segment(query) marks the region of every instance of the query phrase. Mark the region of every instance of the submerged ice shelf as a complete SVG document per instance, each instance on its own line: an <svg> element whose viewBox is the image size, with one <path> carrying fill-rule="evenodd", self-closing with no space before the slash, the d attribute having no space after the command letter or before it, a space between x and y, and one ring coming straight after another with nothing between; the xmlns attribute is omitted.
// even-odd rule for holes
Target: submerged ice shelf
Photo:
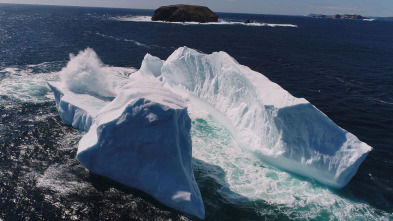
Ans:
<svg viewBox="0 0 393 221"><path fill-rule="evenodd" d="M73 58L74 65L64 71L63 82L49 82L55 96L60 115L65 123L89 132L80 141L77 159L91 171L144 191L166 205L201 218L205 217L203 203L192 171L191 154L190 124L186 107L192 105L194 110L199 109L208 113L228 130L242 148L263 161L282 169L314 179L321 183L338 188L345 186L355 174L359 166L372 148L359 140L352 134L337 126L325 115L303 98L296 98L261 74L239 64L225 52L218 52L208 55L183 47L178 49L165 61L147 54L142 62L141 68L128 79L129 83L124 86L113 89L102 83L93 73L100 73L100 69L86 67L83 63L83 59L98 59L88 50ZM86 82L92 77L99 87L80 87L79 83L72 82L75 78Z"/></svg>

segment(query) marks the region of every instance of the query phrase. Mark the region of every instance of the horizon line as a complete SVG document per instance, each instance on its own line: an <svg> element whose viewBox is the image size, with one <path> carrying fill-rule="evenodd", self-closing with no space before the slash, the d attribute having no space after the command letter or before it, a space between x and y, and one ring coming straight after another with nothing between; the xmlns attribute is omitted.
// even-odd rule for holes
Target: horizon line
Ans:
<svg viewBox="0 0 393 221"><path fill-rule="evenodd" d="M40 6L48 6L69 7L75 7L94 8L98 8L119 9L126 9L147 10L155 10L157 9L147 8L140 8L120 7L100 6L77 5L68 5L48 4L42 4L22 3L1 3L0 1L0 5L19 5ZM308 13L307 15L293 14L280 14L264 13L260 13L240 12L234 12L216 11L216 13L226 13L241 14L262 15L269 15L290 16L306 16L314 14L321 14L330 16L328 14L318 13ZM382 16L364 15L360 15L362 16L378 18L388 18L393 17L393 15L391 16L386 16L380 17ZM356 15L352 13L336 13L331 15L339 14L342 15L346 14L351 15ZM359 15L361 14L356 14Z"/></svg>

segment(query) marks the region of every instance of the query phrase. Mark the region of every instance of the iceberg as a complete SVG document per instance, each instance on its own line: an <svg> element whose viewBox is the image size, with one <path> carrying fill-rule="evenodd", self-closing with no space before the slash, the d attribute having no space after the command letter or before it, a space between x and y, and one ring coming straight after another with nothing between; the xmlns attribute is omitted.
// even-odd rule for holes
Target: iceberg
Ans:
<svg viewBox="0 0 393 221"><path fill-rule="evenodd" d="M268 163L284 170L308 177L326 185L337 188L344 187L355 174L358 168L372 148L352 134L338 126L304 98L297 98L263 75L240 64L225 52L206 54L182 46L173 52L166 60L147 54L142 61L141 68L127 79L125 84L116 83L114 89L102 69L103 65L92 50L88 49L76 56L72 57L67 67L62 70L62 81L48 83L54 93L59 115L65 123L81 130L88 131L79 142L77 159L90 171L143 191L169 207L203 218L205 214L202 198L193 174L192 161L192 146L190 132L191 124L187 107L206 112L220 123L225 126L242 148Z"/></svg>

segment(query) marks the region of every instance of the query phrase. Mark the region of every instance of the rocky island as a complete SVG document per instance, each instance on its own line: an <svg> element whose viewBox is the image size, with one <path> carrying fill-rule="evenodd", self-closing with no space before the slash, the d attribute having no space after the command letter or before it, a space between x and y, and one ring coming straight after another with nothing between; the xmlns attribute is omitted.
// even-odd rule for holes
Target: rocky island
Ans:
<svg viewBox="0 0 393 221"><path fill-rule="evenodd" d="M332 15L316 14L311 14L308 16L316 18L326 18L343 19L361 19L359 20L365 19L369 19L366 17L364 17L360 15L354 14L355 15L345 14L341 14L343 15L338 14Z"/></svg>
<svg viewBox="0 0 393 221"><path fill-rule="evenodd" d="M155 11L152 17L152 21L157 21L180 22L198 22L202 23L211 22L218 22L218 16L212 11L207 7L203 6L191 5L179 4L177 5L162 6Z"/></svg>

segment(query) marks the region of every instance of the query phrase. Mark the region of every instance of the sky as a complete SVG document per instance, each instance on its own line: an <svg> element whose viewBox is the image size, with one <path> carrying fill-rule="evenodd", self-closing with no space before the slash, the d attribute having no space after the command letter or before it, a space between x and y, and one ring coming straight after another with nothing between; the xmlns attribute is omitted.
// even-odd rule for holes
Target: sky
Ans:
<svg viewBox="0 0 393 221"><path fill-rule="evenodd" d="M393 0L310 0L181 0L129 0L0 0L0 3L29 4L54 5L83 6L105 7L122 8L151 9L156 9L161 6L166 5L183 3L184 4L204 5L216 12L231 12L244 13L267 14L290 15L307 15L312 13L317 14L325 14L329 15L336 14L359 14L365 16L393 16Z"/></svg>

